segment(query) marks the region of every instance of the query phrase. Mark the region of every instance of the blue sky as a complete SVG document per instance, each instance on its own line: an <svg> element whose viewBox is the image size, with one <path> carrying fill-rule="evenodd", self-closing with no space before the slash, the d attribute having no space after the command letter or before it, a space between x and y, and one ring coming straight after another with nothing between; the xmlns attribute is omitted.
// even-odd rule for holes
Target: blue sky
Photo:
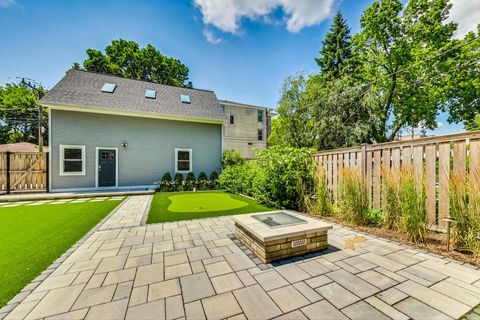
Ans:
<svg viewBox="0 0 480 320"><path fill-rule="evenodd" d="M317 55L323 36L330 26L332 14L338 9L343 12L353 32L358 31L358 22L363 10L371 4L372 0L219 0L95 1L88 0L55 1L0 0L0 83L17 81L16 77L27 77L39 81L49 89L59 80L75 61L83 62L86 48L103 49L111 40L120 38L137 41L141 46L151 43L164 54L178 58L190 68L190 78L196 88L213 89L219 98L272 107L276 106L282 81L286 77L301 71L316 72L318 68L314 60ZM462 126L442 125L435 134L462 131ZM471 7L456 14L468 22L467 12L472 12ZM468 0L457 0L459 9L466 7L460 3ZM439 121L446 123L442 116Z"/></svg>

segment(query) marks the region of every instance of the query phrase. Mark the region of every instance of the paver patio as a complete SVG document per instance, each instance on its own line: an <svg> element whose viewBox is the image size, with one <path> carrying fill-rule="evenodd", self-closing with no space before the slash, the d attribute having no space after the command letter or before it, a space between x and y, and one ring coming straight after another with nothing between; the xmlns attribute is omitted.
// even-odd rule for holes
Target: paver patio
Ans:
<svg viewBox="0 0 480 320"><path fill-rule="evenodd" d="M284 319L458 319L480 304L480 270L439 256L419 251L390 241L364 235L336 225L329 233L329 249L321 253L267 265L263 264L232 236L234 225L232 216L148 225L144 224L150 196L132 196L90 235L51 267L48 272L29 285L5 307L0 310L0 319L184 319L265 319L278 317ZM356 236L365 237L368 241L355 245L354 250L344 248L345 242Z"/></svg>

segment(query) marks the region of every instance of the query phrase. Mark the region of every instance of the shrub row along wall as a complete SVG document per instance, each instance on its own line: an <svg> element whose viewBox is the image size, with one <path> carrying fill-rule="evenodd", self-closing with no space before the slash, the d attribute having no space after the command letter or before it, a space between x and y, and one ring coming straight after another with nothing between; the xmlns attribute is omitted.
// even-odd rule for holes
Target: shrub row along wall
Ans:
<svg viewBox="0 0 480 320"><path fill-rule="evenodd" d="M386 170L398 170L402 168L411 168L415 175L416 182L425 195L425 203L428 225L432 227L439 227L444 228L446 224L443 218L449 215L449 195L450 181L452 174L460 177L469 175L474 183L480 184L479 174L474 174L476 170L480 170L480 131L424 138L411 140L359 146L357 147L331 150L315 153L313 157L326 173L327 185L334 201L337 199L340 174L343 168L352 168L359 171L365 182L371 208L382 209L382 174Z"/></svg>

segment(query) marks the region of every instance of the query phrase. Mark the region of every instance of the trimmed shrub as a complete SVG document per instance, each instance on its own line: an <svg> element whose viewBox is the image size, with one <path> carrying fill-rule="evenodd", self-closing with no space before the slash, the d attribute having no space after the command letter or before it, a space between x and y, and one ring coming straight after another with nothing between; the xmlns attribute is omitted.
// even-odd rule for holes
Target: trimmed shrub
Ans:
<svg viewBox="0 0 480 320"><path fill-rule="evenodd" d="M246 161L241 155L239 151L234 151L230 149L226 149L223 154L222 163L222 168L229 166L241 165L245 163Z"/></svg>
<svg viewBox="0 0 480 320"><path fill-rule="evenodd" d="M175 191L183 191L184 189L184 184L183 175L180 173L176 173L174 177L174 179L175 187L174 185Z"/></svg>
<svg viewBox="0 0 480 320"><path fill-rule="evenodd" d="M166 172L162 177L159 183L159 191L164 192L166 192L171 191L172 187L172 178L169 172Z"/></svg>
<svg viewBox="0 0 480 320"><path fill-rule="evenodd" d="M382 223L383 219L383 212L379 209L370 209L367 214L367 219L368 223L376 225L380 225Z"/></svg>
<svg viewBox="0 0 480 320"><path fill-rule="evenodd" d="M216 190L218 187L218 182L219 176L217 172L216 171L212 171L209 178L209 186L211 190Z"/></svg>
<svg viewBox="0 0 480 320"><path fill-rule="evenodd" d="M342 218L357 225L364 225L368 222L369 200L368 202L367 190L358 171L347 168L343 168L340 173L339 198L339 213Z"/></svg>
<svg viewBox="0 0 480 320"><path fill-rule="evenodd" d="M228 166L224 168L221 174L218 179L218 183L221 187L223 189L229 192L234 193L240 193L243 191L242 184L242 179L240 178L243 174L245 172L244 165L237 165L233 166Z"/></svg>
<svg viewBox="0 0 480 320"><path fill-rule="evenodd" d="M257 160L252 161L254 169L252 187L252 196L264 202L271 204L277 207L283 207L297 209L301 199L300 188L299 182L302 181L309 189L313 184L313 172L314 168L313 161L311 157L311 150L305 148L299 149L288 147L274 147L269 149L257 150Z"/></svg>
<svg viewBox="0 0 480 320"><path fill-rule="evenodd" d="M313 161L311 157L311 151L308 149L299 149L288 147L273 147L268 149L256 150L256 159L251 161L235 161L233 165L226 165L222 173L219 178L219 183L222 188L230 192L237 193L242 193L251 196L264 203L277 207L284 207L296 209L303 200L301 193L301 184L305 184L310 192L313 185L312 179Z"/></svg>
<svg viewBox="0 0 480 320"><path fill-rule="evenodd" d="M208 178L205 172L203 171L202 170L199 174L197 181L197 183L199 190L207 190L208 188L208 182L209 184Z"/></svg>
<svg viewBox="0 0 480 320"><path fill-rule="evenodd" d="M401 212L401 230L407 235L410 240L416 242L425 240L426 230L426 221L425 208L422 191L417 185L413 171L408 168L403 168L400 172L399 197Z"/></svg>
<svg viewBox="0 0 480 320"><path fill-rule="evenodd" d="M196 185L196 180L195 175L193 172L189 172L186 176L185 181L185 190L192 191L195 189Z"/></svg>

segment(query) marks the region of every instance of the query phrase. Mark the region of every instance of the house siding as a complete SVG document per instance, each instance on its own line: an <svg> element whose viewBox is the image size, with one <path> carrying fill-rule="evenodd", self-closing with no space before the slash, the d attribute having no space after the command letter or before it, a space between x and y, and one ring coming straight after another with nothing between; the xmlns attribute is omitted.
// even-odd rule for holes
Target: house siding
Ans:
<svg viewBox="0 0 480 320"><path fill-rule="evenodd" d="M270 121L267 108L259 107L247 107L244 105L226 101L219 101L224 107L225 112L224 149L229 149L237 151L244 157L248 159L252 159L255 158L255 149L266 149L269 130L269 121ZM257 111L263 111L263 121L258 121ZM263 139L258 141L258 131L260 128L263 132ZM233 116L235 121L233 125L230 122L230 116Z"/></svg>
<svg viewBox="0 0 480 320"><path fill-rule="evenodd" d="M96 147L118 148L118 187L149 186L160 179L163 174L167 171L175 175L175 148L192 149L192 159L193 171L197 177L200 171L205 171L208 175L212 171L221 171L221 165L222 125L132 117L57 110L51 110L50 139L50 149L51 157L50 168L51 190L78 189L95 189ZM84 176L60 176L59 172L60 158L60 145L81 145L86 147L86 172ZM123 142L129 145L125 148L121 147Z"/></svg>

